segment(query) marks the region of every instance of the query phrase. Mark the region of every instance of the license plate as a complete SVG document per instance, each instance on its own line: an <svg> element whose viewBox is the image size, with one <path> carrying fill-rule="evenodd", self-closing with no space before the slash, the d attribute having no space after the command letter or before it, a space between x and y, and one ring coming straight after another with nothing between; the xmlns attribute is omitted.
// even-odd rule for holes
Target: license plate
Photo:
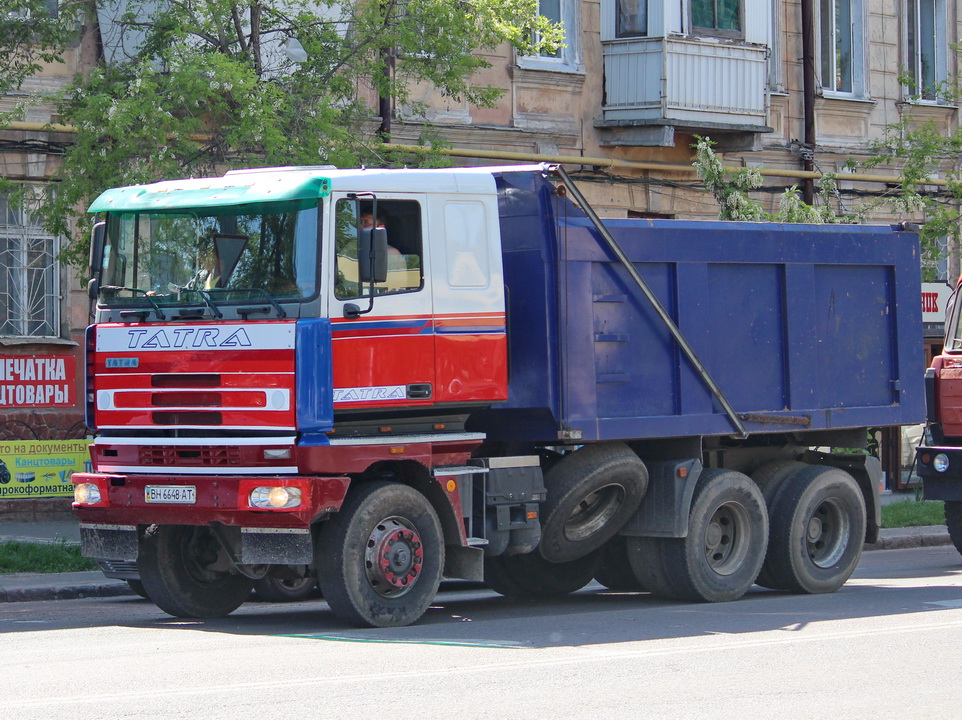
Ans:
<svg viewBox="0 0 962 720"><path fill-rule="evenodd" d="M148 485L145 489L145 503L152 503L181 504L194 504L196 501L196 486L164 486Z"/></svg>

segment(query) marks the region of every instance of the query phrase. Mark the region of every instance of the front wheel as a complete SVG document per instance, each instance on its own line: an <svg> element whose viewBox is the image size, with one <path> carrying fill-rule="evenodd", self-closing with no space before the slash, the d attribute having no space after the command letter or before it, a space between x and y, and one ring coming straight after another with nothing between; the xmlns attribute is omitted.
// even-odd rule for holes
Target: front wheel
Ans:
<svg viewBox="0 0 962 720"><path fill-rule="evenodd" d="M347 622L360 626L375 627L391 627L408 625L417 621L425 612L436 595L444 565L444 546L441 526L435 511L425 497L408 486L383 482L370 482L359 485L338 513L321 528L316 549L316 559L322 593L336 615Z"/></svg>
<svg viewBox="0 0 962 720"><path fill-rule="evenodd" d="M201 526L181 526L151 525L146 531L141 541L138 567L142 584L149 598L162 610L177 617L196 618L222 617L232 612L246 600L253 586L253 580L232 571L224 549L209 528Z"/></svg>
<svg viewBox="0 0 962 720"><path fill-rule="evenodd" d="M947 528L951 539L958 552L962 554L962 502L956 501L944 501L944 511Z"/></svg>

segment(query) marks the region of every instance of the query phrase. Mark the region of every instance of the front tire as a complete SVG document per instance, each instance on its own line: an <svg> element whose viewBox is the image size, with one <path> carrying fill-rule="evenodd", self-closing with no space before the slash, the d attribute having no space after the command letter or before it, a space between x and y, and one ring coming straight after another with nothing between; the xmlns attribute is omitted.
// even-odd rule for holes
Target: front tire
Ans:
<svg viewBox="0 0 962 720"><path fill-rule="evenodd" d="M758 488L750 478L738 472L720 469L708 469L703 471L696 484L689 516L689 532L687 537L666 539L664 549L664 569L670 573L668 581L676 598L699 602L724 602L736 600L745 594L754 582L764 561L768 536L768 517L763 496Z"/></svg>
<svg viewBox="0 0 962 720"><path fill-rule="evenodd" d="M405 485L382 482L368 482L357 486L340 511L324 524L318 537L316 555L321 591L334 613L343 620L357 626L376 627L395 627L413 624L423 615L436 595L444 566L444 546L441 526L433 507L420 493Z"/></svg>
<svg viewBox="0 0 962 720"><path fill-rule="evenodd" d="M141 542L138 566L141 581L148 597L162 610L173 616L189 618L209 618L227 616L245 602L253 586L253 580L230 570L225 550L209 528L201 526L183 526L151 525L145 532Z"/></svg>
<svg viewBox="0 0 962 720"><path fill-rule="evenodd" d="M962 555L962 502L956 501L944 501L944 511L947 529L954 545L958 552Z"/></svg>

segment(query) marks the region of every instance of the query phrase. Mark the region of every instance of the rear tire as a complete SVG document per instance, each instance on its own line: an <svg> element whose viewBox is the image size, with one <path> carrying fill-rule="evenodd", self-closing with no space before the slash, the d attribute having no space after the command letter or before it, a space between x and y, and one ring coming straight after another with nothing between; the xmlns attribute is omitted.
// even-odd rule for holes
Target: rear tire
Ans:
<svg viewBox="0 0 962 720"><path fill-rule="evenodd" d="M579 590L592 581L598 567L600 556L598 551L570 562L560 563L550 563L536 552L526 554L509 556L503 555L485 559L485 581L488 586L500 594L510 597L559 597Z"/></svg>
<svg viewBox="0 0 962 720"><path fill-rule="evenodd" d="M628 537L627 542L627 551L630 564L640 584L658 598L673 599L677 596L668 574L665 570L664 557L669 539L657 537Z"/></svg>
<svg viewBox="0 0 962 720"><path fill-rule="evenodd" d="M561 563L576 560L598 549L618 532L640 505L648 485L648 472L640 458L623 443L590 444L565 456L545 473L546 499L541 510L542 538L538 551L548 562Z"/></svg>
<svg viewBox="0 0 962 720"><path fill-rule="evenodd" d="M962 555L962 502L956 501L944 501L944 511L947 528L951 539L958 552Z"/></svg>
<svg viewBox="0 0 962 720"><path fill-rule="evenodd" d="M786 483L793 475L809 467L806 463L793 460L776 460L761 467L752 474L752 479L760 489L765 500L770 521L773 513L775 499ZM777 589L776 581L772 576L767 561L762 566L755 583L762 587Z"/></svg>
<svg viewBox="0 0 962 720"><path fill-rule="evenodd" d="M343 620L358 626L375 627L395 627L413 624L423 615L436 595L444 566L444 543L440 523L434 509L423 495L407 485L383 482L367 482L353 488L341 510L322 526L315 549L321 592L336 615Z"/></svg>
<svg viewBox="0 0 962 720"><path fill-rule="evenodd" d="M734 471L719 469L708 469L703 471L696 484L689 516L689 532L686 538L670 538L665 541L664 568L670 573L669 581L677 598L701 602L724 602L736 600L745 594L755 581L765 557L768 534L768 518L764 499L759 489L749 477Z"/></svg>
<svg viewBox="0 0 962 720"><path fill-rule="evenodd" d="M623 592L642 591L646 589L635 573L630 562L627 544L628 538L617 534L602 547L599 565L595 575L595 580L610 590Z"/></svg>
<svg viewBox="0 0 962 720"><path fill-rule="evenodd" d="M854 571L860 559L865 536L866 516L864 498L854 478L842 469L826 466L810 466L792 477L791 483L785 487L775 500L772 516L772 532L766 561L775 589L811 594L833 592L843 585Z"/></svg>
<svg viewBox="0 0 962 720"><path fill-rule="evenodd" d="M138 564L140 579L149 598L162 610L173 616L189 618L213 618L228 615L245 602L253 586L253 580L235 572L225 569L229 563L225 557L225 550L209 528L201 526L183 526L151 525L145 532L141 542Z"/></svg>

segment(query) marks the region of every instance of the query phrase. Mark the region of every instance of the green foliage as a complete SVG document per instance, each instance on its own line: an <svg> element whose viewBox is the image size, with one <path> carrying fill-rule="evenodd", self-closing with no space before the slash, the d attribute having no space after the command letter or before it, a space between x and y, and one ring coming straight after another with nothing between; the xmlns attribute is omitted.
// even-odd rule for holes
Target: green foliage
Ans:
<svg viewBox="0 0 962 720"><path fill-rule="evenodd" d="M707 190L713 194L720 207L719 220L770 221L784 223L830 223L841 221L827 202L838 199L838 192L834 174L826 174L818 180L817 195L824 200L822 206L810 206L802 200L796 185L784 191L780 197L777 213L772 214L766 211L761 203L751 197L749 193L762 187L762 175L754 168L741 168L735 171L726 171L712 148L714 144L709 138L696 136L694 166L698 175L704 182ZM854 218L845 218L850 221Z"/></svg>
<svg viewBox="0 0 962 720"><path fill-rule="evenodd" d="M66 151L61 169L62 191L43 209L49 230L65 235L73 220L80 220L77 236L65 256L78 264L85 253L88 221L80 213L98 194L109 187L218 173L228 168L327 163L340 166L410 164L412 157L386 154L374 134L376 111L366 104L371 94L392 98L399 113L417 114L421 108L411 101L411 89L429 84L442 94L477 105L492 105L500 93L494 88L475 85L476 72L490 65L484 54L508 41L524 53L555 48L563 31L538 15L536 0L364 0L346 4L331 0L256 0L252 2L171 0L162 4L133 0L118 24L131 33L123 44L129 55L112 64L102 60L86 77L78 77L61 99L57 110L63 122L79 128L75 144ZM308 57L299 63L283 51L290 41L299 43ZM418 164L439 164L436 155L414 156Z"/></svg>
<svg viewBox="0 0 962 720"><path fill-rule="evenodd" d="M44 0L4 0L0 16L0 80L0 93L16 92L21 89L26 79L40 71L44 64L63 63L62 52L75 36L78 23L83 14L84 5L76 0L62 0L55 15L51 15ZM10 118L0 117L4 121Z"/></svg>
<svg viewBox="0 0 962 720"><path fill-rule="evenodd" d="M82 557L79 545L69 545L64 542L47 544L13 541L0 544L0 574L25 573L52 573L86 571L98 569L94 560Z"/></svg>

